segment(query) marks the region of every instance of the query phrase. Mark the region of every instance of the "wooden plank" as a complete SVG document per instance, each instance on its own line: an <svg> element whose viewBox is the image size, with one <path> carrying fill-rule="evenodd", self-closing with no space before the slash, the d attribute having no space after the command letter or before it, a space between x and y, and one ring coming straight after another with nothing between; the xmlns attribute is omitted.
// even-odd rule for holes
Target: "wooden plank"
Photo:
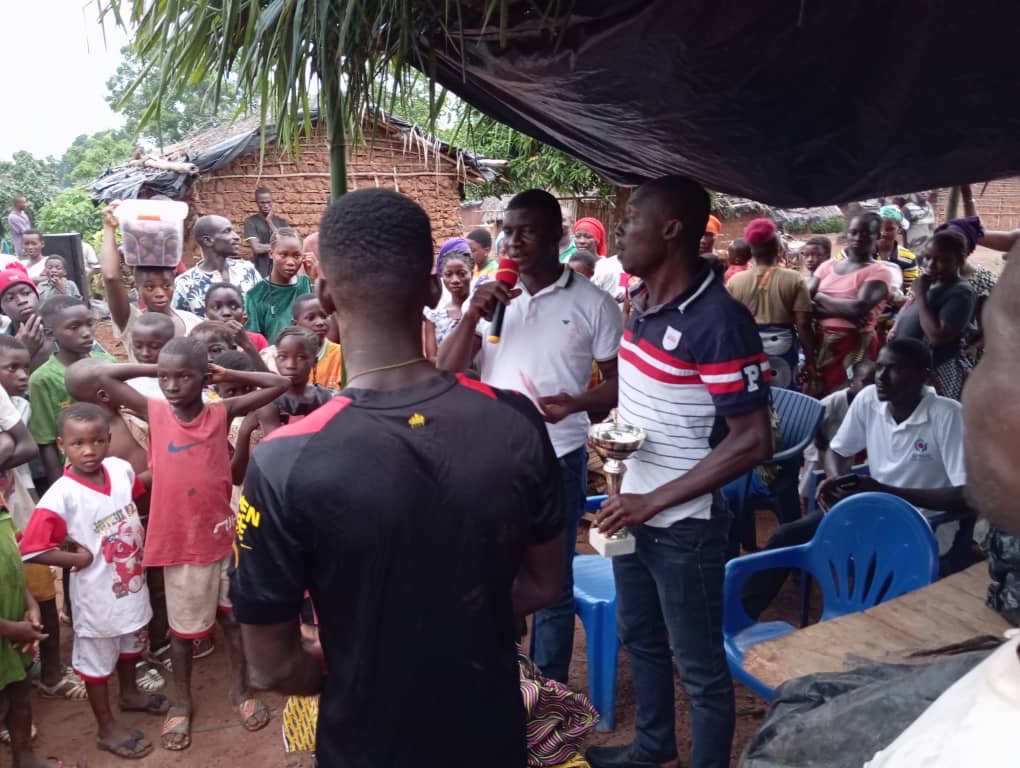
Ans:
<svg viewBox="0 0 1020 768"><path fill-rule="evenodd" d="M863 613L856 613L801 629L783 638L759 644L748 650L743 666L746 671L773 687L793 677L820 672L835 672L847 669L847 658L861 658L878 661L885 661L890 649L917 649L923 646L917 639Z"/></svg>
<svg viewBox="0 0 1020 768"><path fill-rule="evenodd" d="M773 687L793 677L822 672L838 672L867 660L882 662L904 662L906 653L962 642L979 635L1001 636L1008 623L984 604L988 578L985 564L978 564L970 569L863 612L842 617L799 630L783 638L759 644L748 650L743 665L746 671Z"/></svg>

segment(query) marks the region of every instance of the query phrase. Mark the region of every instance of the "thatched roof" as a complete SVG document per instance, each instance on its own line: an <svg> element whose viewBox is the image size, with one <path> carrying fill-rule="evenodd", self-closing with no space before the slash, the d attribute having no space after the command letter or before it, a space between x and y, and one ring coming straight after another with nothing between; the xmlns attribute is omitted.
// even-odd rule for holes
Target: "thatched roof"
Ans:
<svg viewBox="0 0 1020 768"><path fill-rule="evenodd" d="M183 197L193 177L210 173L226 165L238 157L259 150L263 135L259 115L246 115L228 125L205 130L165 148L162 157L137 157L121 166L107 171L86 188L95 203L108 202L115 199L136 198L143 189L152 194L160 194L175 198ZM437 167L442 163L453 163L465 183L478 184L497 180L498 174L486 165L486 161L430 135L405 119L379 111L377 121L383 128L401 134L405 151L417 153L425 167ZM265 128L265 144L271 144L276 138L275 125ZM317 122L319 113L316 109L311 115L312 123Z"/></svg>

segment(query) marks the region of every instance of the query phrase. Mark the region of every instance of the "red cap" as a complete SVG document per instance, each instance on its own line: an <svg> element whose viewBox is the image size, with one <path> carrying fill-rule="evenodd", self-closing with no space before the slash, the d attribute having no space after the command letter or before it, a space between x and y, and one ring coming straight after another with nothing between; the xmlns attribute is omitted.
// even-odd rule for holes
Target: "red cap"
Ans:
<svg viewBox="0 0 1020 768"><path fill-rule="evenodd" d="M0 297L12 286L18 284L23 284L29 286L38 296L38 290L33 280L28 277L27 270L19 263L13 263L4 268L0 273Z"/></svg>
<svg viewBox="0 0 1020 768"><path fill-rule="evenodd" d="M761 245L775 238L777 229L775 224L772 220L765 218L759 218L753 220L746 225L744 232L744 240L750 245Z"/></svg>
<svg viewBox="0 0 1020 768"><path fill-rule="evenodd" d="M517 262L511 259L501 259L498 263L495 279L512 289L518 282L519 270L519 266Z"/></svg>

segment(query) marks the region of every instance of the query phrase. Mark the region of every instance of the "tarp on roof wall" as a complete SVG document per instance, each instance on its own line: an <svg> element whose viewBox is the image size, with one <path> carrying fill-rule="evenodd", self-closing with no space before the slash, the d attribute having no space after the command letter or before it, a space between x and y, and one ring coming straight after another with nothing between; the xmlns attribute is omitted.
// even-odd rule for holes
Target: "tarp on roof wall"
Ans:
<svg viewBox="0 0 1020 768"><path fill-rule="evenodd" d="M784 206L818 205L1020 174L1020 4L973 0L600 0L578 0L554 32L524 11L510 21L505 49L491 28L483 35L466 23L463 36L433 46L436 75L442 84L489 115L581 159L614 183L629 184L670 172L690 175L710 188ZM511 2L512 10L542 3Z"/></svg>

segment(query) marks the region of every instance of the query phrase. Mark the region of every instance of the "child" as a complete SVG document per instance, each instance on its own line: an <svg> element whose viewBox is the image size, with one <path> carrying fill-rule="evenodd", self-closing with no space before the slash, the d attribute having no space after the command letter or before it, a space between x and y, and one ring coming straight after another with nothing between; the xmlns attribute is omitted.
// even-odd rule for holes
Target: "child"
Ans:
<svg viewBox="0 0 1020 768"><path fill-rule="evenodd" d="M731 242L728 248L727 268L724 274L724 283L729 281L733 276L749 269L752 256L749 244L742 239L738 238Z"/></svg>
<svg viewBox="0 0 1020 768"><path fill-rule="evenodd" d="M31 413L31 407L25 396L27 392L30 373L30 356L27 347L17 338L0 334L0 386L8 394L13 405L19 416L21 424L25 431L25 439L31 439L27 431ZM24 530L35 506L35 500L32 495L34 488L28 462L19 464L13 468L13 489L6 499L7 505L19 530ZM31 453L37 454L38 448Z"/></svg>
<svg viewBox="0 0 1020 768"><path fill-rule="evenodd" d="M189 332L188 336L201 342L207 351L208 361L211 365L220 354L235 348L234 339L225 325L221 323L212 321L203 321Z"/></svg>
<svg viewBox="0 0 1020 768"><path fill-rule="evenodd" d="M31 700L31 686L26 671L33 649L47 637L42 626L39 607L26 588L13 520L6 509L0 508L0 719L6 726L10 741L14 765L26 768L40 768L44 763L35 758L31 737L32 723ZM0 452L5 453L12 448L13 439L8 433L0 434ZM68 763L50 762L71 768Z"/></svg>
<svg viewBox="0 0 1020 768"><path fill-rule="evenodd" d="M248 316L247 329L263 334L267 339L273 339L292 322L294 301L298 296L312 292L312 283L308 276L298 274L303 262L302 241L298 233L290 227L280 227L273 232L270 242L271 248L272 268L269 276L249 290L245 296L245 308Z"/></svg>
<svg viewBox="0 0 1020 768"><path fill-rule="evenodd" d="M44 277L45 259L43 255L44 245L43 235L37 230L31 229L23 233L23 248L22 263L29 277L34 281L38 282Z"/></svg>
<svg viewBox="0 0 1020 768"><path fill-rule="evenodd" d="M118 224L115 214L119 203L113 202L103 210L104 229L101 250L101 265L106 297L112 319L131 362L136 360L132 339L135 325L143 312L130 303L127 291L121 279L120 259L116 244L116 232ZM174 336L186 336L202 319L190 312L173 308L171 304L174 288L174 269L170 267L156 267L136 266L133 271L139 298L139 304L145 307L145 312L156 312L167 316L174 322Z"/></svg>
<svg viewBox="0 0 1020 768"><path fill-rule="evenodd" d="M799 254L809 274L813 275L820 265L826 261L831 257L831 242L828 237L818 236L807 240L805 244L801 249Z"/></svg>
<svg viewBox="0 0 1020 768"><path fill-rule="evenodd" d="M55 342L56 350L47 361L33 372L28 383L32 412L29 427L39 447L47 480L51 483L61 477L63 468L62 459L56 445L56 423L59 412L71 404L64 381L65 369L72 363L90 356L112 359L106 354L93 351L95 321L91 312L82 299L69 296L54 296L40 306L39 315L47 336Z"/></svg>
<svg viewBox="0 0 1020 768"><path fill-rule="evenodd" d="M38 283L40 301L44 301L52 295L67 295L81 298L81 294L78 287L73 281L67 280L66 263L62 257L57 255L50 255L45 258L44 274L45 278Z"/></svg>
<svg viewBox="0 0 1020 768"><path fill-rule="evenodd" d="M18 263L0 272L0 308L7 322L4 332L20 340L29 350L33 370L46 361L53 350L52 342L47 342L40 318L37 313L40 301L37 287L27 274L22 265Z"/></svg>
<svg viewBox="0 0 1020 768"><path fill-rule="evenodd" d="M310 380L312 384L323 386L333 392L338 392L345 384L343 370L343 362L341 345L328 339L329 327L329 320L316 295L308 293L296 298L293 307L293 323L312 332L318 340L316 363L312 370Z"/></svg>
<svg viewBox="0 0 1020 768"><path fill-rule="evenodd" d="M104 362L90 358L73 364L67 369L65 379L68 392L76 401L91 403L103 409L109 418L110 428L109 455L127 462L138 477L148 472L148 424L126 411L113 406L105 390L99 386L96 371ZM149 626L151 649L150 657L161 663L169 658L169 634L161 569L148 569L147 583L153 616ZM136 665L138 686L147 691L163 688L164 681L161 670L140 662ZM146 527L149 510L149 496L147 491L135 499L143 526ZM146 313L140 318L155 317L169 324L169 318L155 313ZM126 383L133 386L137 381L152 381L158 387L156 380L149 378L137 378Z"/></svg>
<svg viewBox="0 0 1020 768"><path fill-rule="evenodd" d="M160 350L174 337L175 329L173 322L169 316L155 312L146 312L139 315L134 323L131 338L133 357L134 361L144 364L156 364ZM163 397L157 381L151 377L139 377L126 382L145 396L159 398Z"/></svg>
<svg viewBox="0 0 1020 768"><path fill-rule="evenodd" d="M278 372L289 380L290 387L271 404L259 410L259 419L266 435L281 425L298 421L329 401L333 394L321 385L308 384L318 350L319 341L315 335L301 327L291 326L281 331L276 341L276 364Z"/></svg>
<svg viewBox="0 0 1020 768"><path fill-rule="evenodd" d="M268 404L288 389L289 381L269 373L243 373L209 365L207 348L196 337L174 338L161 350L157 365L103 365L98 373L99 383L115 405L124 406L150 421L149 463L153 476L145 567L163 567L170 628L174 694L161 737L163 747L177 752L190 746L193 709L191 694L192 640L210 635L218 619L228 643L232 674L231 699L239 708L243 726L252 732L265 726L269 719L268 709L248 691L238 625L232 619L226 592L226 573L231 557L235 516L229 505L232 484L227 430L232 419ZM202 388L207 379L214 385L232 381L261 388L254 392L207 404L202 401ZM123 382L135 376L157 375L166 400L144 398Z"/></svg>
<svg viewBox="0 0 1020 768"><path fill-rule="evenodd" d="M232 324L237 324L243 329L248 318L244 306L244 297L238 287L228 283L221 283L212 285L205 297L206 319L223 323L232 329ZM246 334L256 351L260 353L269 346L266 337L259 333L247 329ZM235 331L235 338L239 339Z"/></svg>
<svg viewBox="0 0 1020 768"><path fill-rule="evenodd" d="M596 263L596 256L591 251L580 248L569 257L568 265L571 270L589 280L593 280Z"/></svg>
<svg viewBox="0 0 1020 768"><path fill-rule="evenodd" d="M108 455L110 444L110 414L93 403L76 403L61 412L57 423L59 448L67 456L69 467L41 498L21 542L21 553L27 561L72 569L74 629L73 667L85 681L90 705L98 725L97 748L123 758L138 759L150 753L154 747L142 734L119 723L111 710L107 680L117 669L120 711L142 711L162 717L170 706L165 696L140 692L135 683L135 664L145 647L145 628L152 616L142 563L144 531L133 500L145 492L145 484L126 461ZM60 545L69 537L77 546L75 551L61 551Z"/></svg>
<svg viewBox="0 0 1020 768"><path fill-rule="evenodd" d="M468 251L454 248L445 252L441 250L436 270L442 281L445 292L449 298L434 308L426 307L423 311L423 347L426 355L432 362L436 360L438 349L446 338L462 320L463 308L469 297L472 259Z"/></svg>

